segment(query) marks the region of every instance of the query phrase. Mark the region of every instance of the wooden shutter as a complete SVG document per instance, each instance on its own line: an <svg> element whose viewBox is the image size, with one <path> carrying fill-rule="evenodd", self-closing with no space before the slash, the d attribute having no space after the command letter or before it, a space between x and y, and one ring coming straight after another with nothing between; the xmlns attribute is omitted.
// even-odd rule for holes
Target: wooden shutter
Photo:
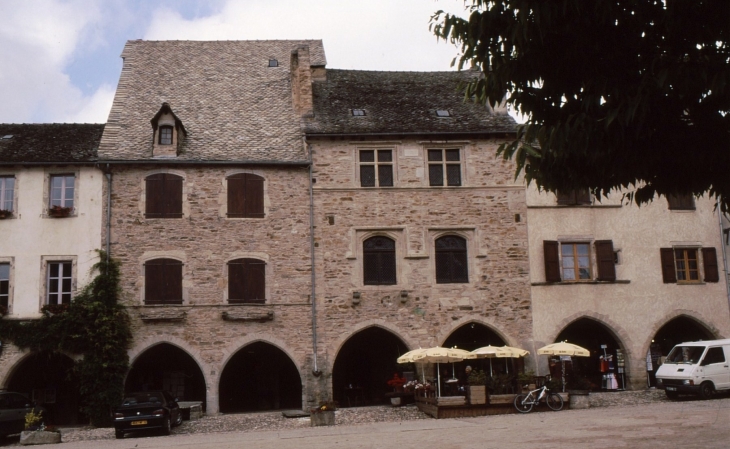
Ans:
<svg viewBox="0 0 730 449"><path fill-rule="evenodd" d="M715 247L709 247L705 248L702 248L702 255L704 267L704 282L719 282L719 274L716 251Z"/></svg>
<svg viewBox="0 0 730 449"><path fill-rule="evenodd" d="M239 259L228 262L228 272L229 302L232 303L243 302L245 299L245 272L244 259Z"/></svg>
<svg viewBox="0 0 730 449"><path fill-rule="evenodd" d="M182 304L182 262L172 259L156 259L145 262L145 304Z"/></svg>
<svg viewBox="0 0 730 449"><path fill-rule="evenodd" d="M600 240L595 242L596 255L598 272L598 280L605 281L616 281L616 274L613 249L613 245L611 240Z"/></svg>
<svg viewBox="0 0 730 449"><path fill-rule="evenodd" d="M145 214L147 218L158 218L162 217L163 205L162 196L164 185L164 178L162 174L155 175L152 175L146 178L145 195L146 207Z"/></svg>
<svg viewBox="0 0 730 449"><path fill-rule="evenodd" d="M233 175L227 178L227 217L245 217L245 210L246 174L236 174L238 175Z"/></svg>
<svg viewBox="0 0 730 449"><path fill-rule="evenodd" d="M166 258L164 266L165 285L164 300L166 304L182 304L182 263L176 260Z"/></svg>
<svg viewBox="0 0 730 449"><path fill-rule="evenodd" d="M182 205L183 183L183 178L175 175L167 174L165 175L164 202L165 200L164 214L164 218L182 218Z"/></svg>
<svg viewBox="0 0 730 449"><path fill-rule="evenodd" d="M674 252L673 248L660 248L661 262L663 281L665 283L675 283L677 282L674 256Z"/></svg>
<svg viewBox="0 0 730 449"><path fill-rule="evenodd" d="M247 290L245 298L247 302L256 302L261 303L265 302L265 262L254 259L247 259L246 268L246 283Z"/></svg>
<svg viewBox="0 0 730 449"><path fill-rule="evenodd" d="M245 207L245 216L249 218L264 218L264 179L258 175L247 174L246 178Z"/></svg>
<svg viewBox="0 0 730 449"><path fill-rule="evenodd" d="M543 242L544 250L544 258L546 282L560 282L561 278L559 256L559 243L556 241L546 241Z"/></svg>

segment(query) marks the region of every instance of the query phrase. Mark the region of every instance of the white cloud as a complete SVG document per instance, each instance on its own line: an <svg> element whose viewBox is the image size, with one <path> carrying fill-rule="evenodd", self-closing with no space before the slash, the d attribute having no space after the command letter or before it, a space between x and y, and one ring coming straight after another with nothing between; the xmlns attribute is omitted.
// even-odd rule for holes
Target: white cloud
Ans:
<svg viewBox="0 0 730 449"><path fill-rule="evenodd" d="M91 98L85 98L81 91L71 83L64 69L84 35L84 31L89 24L99 21L101 16L96 4L80 0L72 1L45 0L29 2L3 2L0 6L0 16L4 18L0 31L0 122L53 121L67 121L89 102ZM107 120L105 116L94 119L101 122Z"/></svg>
<svg viewBox="0 0 730 449"><path fill-rule="evenodd" d="M373 70L449 70L449 64L457 52L455 47L442 41L438 43L428 28L430 16L437 10L442 9L463 14L463 0L426 1L422 0L303 0L297 1L275 0L230 0L223 5L218 13L206 17L187 20L175 11L160 9L154 15L144 39L156 40L175 39L199 40L272 39L323 39L330 68Z"/></svg>

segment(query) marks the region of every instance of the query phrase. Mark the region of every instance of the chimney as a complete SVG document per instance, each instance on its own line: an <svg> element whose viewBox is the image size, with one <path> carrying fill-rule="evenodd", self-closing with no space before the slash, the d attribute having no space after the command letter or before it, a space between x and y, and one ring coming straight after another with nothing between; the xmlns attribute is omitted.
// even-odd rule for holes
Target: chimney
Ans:
<svg viewBox="0 0 730 449"><path fill-rule="evenodd" d="M302 117L313 116L312 80L312 73L309 49L307 46L302 46L292 52L291 62L292 92L294 110Z"/></svg>

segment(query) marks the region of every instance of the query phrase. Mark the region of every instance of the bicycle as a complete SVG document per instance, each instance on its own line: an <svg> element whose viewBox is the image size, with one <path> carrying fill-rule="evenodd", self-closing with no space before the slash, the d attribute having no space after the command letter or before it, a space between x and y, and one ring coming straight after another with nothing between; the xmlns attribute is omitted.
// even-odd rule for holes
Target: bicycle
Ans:
<svg viewBox="0 0 730 449"><path fill-rule="evenodd" d="M526 394L521 394L515 397L514 401L514 405L518 412L523 413L529 413L535 405L539 404L544 397L547 405L551 410L558 411L562 409L564 405L563 399L558 393L550 392L546 385L545 385Z"/></svg>

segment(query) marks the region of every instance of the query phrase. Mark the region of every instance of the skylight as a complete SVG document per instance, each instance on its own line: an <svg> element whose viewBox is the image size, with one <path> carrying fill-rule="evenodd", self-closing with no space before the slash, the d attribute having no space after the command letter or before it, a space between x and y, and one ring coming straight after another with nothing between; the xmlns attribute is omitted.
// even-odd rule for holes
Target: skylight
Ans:
<svg viewBox="0 0 730 449"><path fill-rule="evenodd" d="M436 110L436 116L439 117L449 117L451 116L450 111L446 110Z"/></svg>
<svg viewBox="0 0 730 449"><path fill-rule="evenodd" d="M366 116L365 110L363 109L353 109L351 110L352 116Z"/></svg>

